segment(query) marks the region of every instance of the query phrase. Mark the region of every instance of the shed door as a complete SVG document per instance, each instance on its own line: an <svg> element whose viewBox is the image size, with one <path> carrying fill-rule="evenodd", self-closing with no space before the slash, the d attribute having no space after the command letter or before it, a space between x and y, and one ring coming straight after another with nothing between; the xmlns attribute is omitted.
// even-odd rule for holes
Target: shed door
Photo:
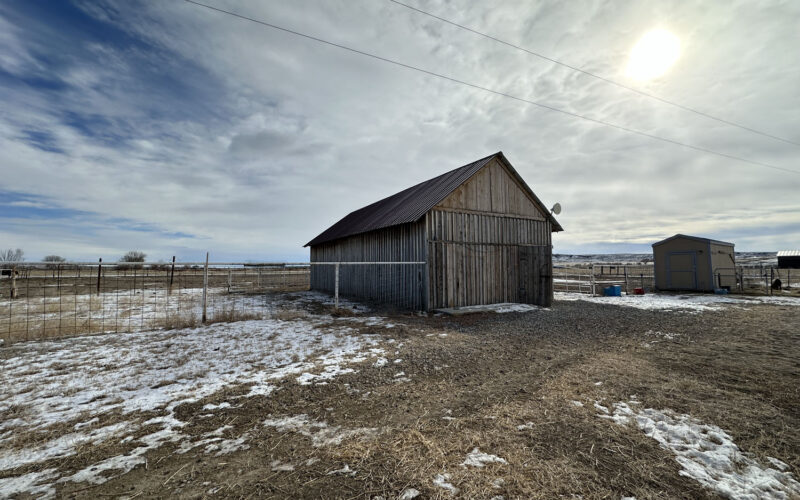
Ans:
<svg viewBox="0 0 800 500"><path fill-rule="evenodd" d="M697 266L696 268L697 253L693 251L691 252L675 252L667 254L667 282L668 288L679 289L697 289Z"/></svg>

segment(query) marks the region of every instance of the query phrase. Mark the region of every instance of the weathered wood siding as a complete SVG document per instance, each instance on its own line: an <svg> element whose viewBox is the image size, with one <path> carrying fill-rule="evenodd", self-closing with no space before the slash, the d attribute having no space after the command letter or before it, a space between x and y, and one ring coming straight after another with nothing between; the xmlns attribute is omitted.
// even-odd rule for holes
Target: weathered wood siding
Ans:
<svg viewBox="0 0 800 500"><path fill-rule="evenodd" d="M425 227L424 220L414 224L406 224L366 233L311 247L311 262L421 262L425 260ZM402 308L425 309L425 265L350 265L342 264L339 273L339 292L341 296L389 304ZM311 289L333 293L335 286L335 271L332 265L311 265Z"/></svg>
<svg viewBox="0 0 800 500"><path fill-rule="evenodd" d="M552 276L551 225L549 221L510 217L491 214L463 213L440 210L434 210L428 213L428 228L429 308L453 307L504 302L518 302L549 306L552 302Z"/></svg>
<svg viewBox="0 0 800 500"><path fill-rule="evenodd" d="M541 220L546 220L546 214L543 214L523 189L509 173L499 160L494 159L440 203L435 208L459 210L466 210L484 213L491 213L529 217Z"/></svg>
<svg viewBox="0 0 800 500"><path fill-rule="evenodd" d="M429 282L428 291L430 308L450 307L503 302L518 302L549 306L552 302L552 224L533 200L499 160L494 159L428 213L427 236L428 242Z"/></svg>

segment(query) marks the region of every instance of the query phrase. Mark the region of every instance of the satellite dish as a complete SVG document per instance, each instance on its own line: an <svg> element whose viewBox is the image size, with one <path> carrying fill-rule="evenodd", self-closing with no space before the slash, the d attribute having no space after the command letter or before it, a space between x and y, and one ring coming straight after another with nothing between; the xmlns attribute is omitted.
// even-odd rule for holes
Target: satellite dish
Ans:
<svg viewBox="0 0 800 500"><path fill-rule="evenodd" d="M555 213L553 214L558 215L561 213L561 207L560 203L555 203L551 209L551 213Z"/></svg>

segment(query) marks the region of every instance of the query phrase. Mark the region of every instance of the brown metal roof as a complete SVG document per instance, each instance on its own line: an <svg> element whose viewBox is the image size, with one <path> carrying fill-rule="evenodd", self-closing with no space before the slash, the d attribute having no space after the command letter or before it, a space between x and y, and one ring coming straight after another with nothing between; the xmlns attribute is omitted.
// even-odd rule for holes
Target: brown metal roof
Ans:
<svg viewBox="0 0 800 500"><path fill-rule="evenodd" d="M705 243L711 243L728 246L735 246L734 243L727 242L701 237L687 235L681 234L677 234L652 244L653 247L661 245L675 239L688 239Z"/></svg>
<svg viewBox="0 0 800 500"><path fill-rule="evenodd" d="M311 246L366 232L417 221L493 159L497 157L503 161L552 222L555 231L563 230L544 206L533 193L505 158L501 151L418 184L353 212L349 214L306 244L305 246Z"/></svg>

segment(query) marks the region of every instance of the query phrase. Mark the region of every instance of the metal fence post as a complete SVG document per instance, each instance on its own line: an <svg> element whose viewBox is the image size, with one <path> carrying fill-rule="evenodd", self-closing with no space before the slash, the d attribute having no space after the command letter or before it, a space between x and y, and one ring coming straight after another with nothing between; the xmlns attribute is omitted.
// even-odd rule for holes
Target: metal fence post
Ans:
<svg viewBox="0 0 800 500"><path fill-rule="evenodd" d="M175 260L175 256L173 256L172 259L170 278L169 284L168 295L171 294L174 278Z"/></svg>
<svg viewBox="0 0 800 500"><path fill-rule="evenodd" d="M590 268L591 276L591 296L595 296L595 280L594 265L592 264ZM602 265L601 268L602 270Z"/></svg>
<svg viewBox="0 0 800 500"><path fill-rule="evenodd" d="M99 258L98 270L97 281L97 292L99 296L101 285L101 276L102 262L102 258Z"/></svg>
<svg viewBox="0 0 800 500"><path fill-rule="evenodd" d="M339 298L339 269L340 265L338 261L335 264L335 309L338 310Z"/></svg>
<svg viewBox="0 0 800 500"><path fill-rule="evenodd" d="M627 266L623 266L625 283L625 288L626 294L629 294L628 275L628 273Z"/></svg>
<svg viewBox="0 0 800 500"><path fill-rule="evenodd" d="M204 267L203 282L202 307L202 317L201 322L206 324L207 318L207 300L208 278L208 266L209 254L207 251L206 258Z"/></svg>

